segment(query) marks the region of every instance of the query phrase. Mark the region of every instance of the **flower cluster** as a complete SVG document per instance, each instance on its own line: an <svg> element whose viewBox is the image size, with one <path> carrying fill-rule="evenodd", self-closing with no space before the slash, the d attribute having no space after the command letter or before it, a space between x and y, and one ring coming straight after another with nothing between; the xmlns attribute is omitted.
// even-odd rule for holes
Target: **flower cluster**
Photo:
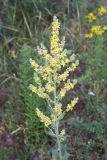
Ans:
<svg viewBox="0 0 107 160"><path fill-rule="evenodd" d="M40 97L46 99L50 108L51 112L50 116L45 116L43 112L41 112L37 107L36 112L37 116L40 118L41 122L43 122L46 127L50 127L50 125L57 121L59 117L60 116L65 113L73 109L73 108L78 101L78 98L74 98L66 108L65 111L62 108L61 100L65 95L67 91L74 88L77 82L77 80L72 80L68 79L69 74L75 70L79 64L79 63L76 59L75 61L75 56L73 53L70 57L67 50L64 49L64 45L65 41L64 37L61 42L59 36L59 34L60 24L56 16L54 16L52 24L52 29L50 41L50 50L49 52L43 44L40 44L42 45L37 47L38 53L41 57L43 66L39 64L34 60L30 59L30 61L31 65L34 70L34 79L35 85L30 84L30 89ZM62 88L60 87L62 82L64 82L64 84ZM61 71L66 70L63 72Z"/></svg>
<svg viewBox="0 0 107 160"><path fill-rule="evenodd" d="M100 26L96 25L93 25L91 28L91 32L97 35L102 35L104 33L104 29Z"/></svg>
<svg viewBox="0 0 107 160"><path fill-rule="evenodd" d="M43 112L41 112L37 107L36 112L37 116L41 119L41 122L43 122L46 128L47 127L51 124L51 119L43 114Z"/></svg>
<svg viewBox="0 0 107 160"><path fill-rule="evenodd" d="M93 23L90 29L90 32L86 34L85 33L85 38L91 38L96 35L96 36L100 36L104 34L107 30L107 25L100 25L100 17L101 17L107 13L107 7L103 6L101 6L101 8L100 6L96 12L92 12L88 13L87 18L88 22L91 22L92 23L93 21L94 25Z"/></svg>
<svg viewBox="0 0 107 160"><path fill-rule="evenodd" d="M97 20L97 16L102 16L107 13L107 7L103 6L100 6L97 11L93 12L89 12L87 16L87 18L89 22L93 22L93 21Z"/></svg>
<svg viewBox="0 0 107 160"><path fill-rule="evenodd" d="M74 106L75 106L78 101L78 98L74 98L73 102L72 100L71 103L67 105L67 109L66 110L67 112L71 110L71 112Z"/></svg>
<svg viewBox="0 0 107 160"><path fill-rule="evenodd" d="M107 7L101 6L102 7L98 8L98 14L101 16L107 13Z"/></svg>
<svg viewBox="0 0 107 160"><path fill-rule="evenodd" d="M97 19L96 15L92 12L90 12L87 16L88 21L91 22L92 22Z"/></svg>

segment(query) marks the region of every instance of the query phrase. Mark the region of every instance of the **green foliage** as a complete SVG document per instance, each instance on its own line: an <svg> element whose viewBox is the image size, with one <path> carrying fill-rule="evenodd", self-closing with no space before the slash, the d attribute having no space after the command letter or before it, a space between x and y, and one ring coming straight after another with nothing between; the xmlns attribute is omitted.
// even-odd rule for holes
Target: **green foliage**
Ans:
<svg viewBox="0 0 107 160"><path fill-rule="evenodd" d="M5 149L7 148L3 149L0 149L0 156L1 160L8 160L9 158L10 157L11 157L12 150L10 149Z"/></svg>
<svg viewBox="0 0 107 160"><path fill-rule="evenodd" d="M29 60L33 51L29 46L25 44L22 48L20 54L19 58L20 62L19 69L19 74L21 82L20 83L20 97L22 100L22 106L25 112L25 116L26 134L26 144L30 147L35 146L35 148L45 144L47 140L44 128L36 116L35 111L36 107L42 106L40 107L45 107L45 102L33 94L31 92L29 89L29 85L32 80L32 75L33 77L31 70L29 62Z"/></svg>
<svg viewBox="0 0 107 160"><path fill-rule="evenodd" d="M92 40L90 41L88 51L84 53L81 53L79 56L81 60L85 62L86 66L85 71L85 73L82 77L81 75L80 81L83 80L85 84L86 82L87 84L91 82L91 86L93 82L96 81L100 83L101 81L104 81L104 82L101 83L104 83L105 85L105 79L106 81L107 75L107 56L106 51L107 53L107 47L105 46L106 38L102 36L101 38L101 36L96 38L96 37Z"/></svg>
<svg viewBox="0 0 107 160"><path fill-rule="evenodd" d="M87 122L82 118L81 118L78 120L69 120L68 124L72 125L73 129L71 134L74 134L76 139L75 144L77 155L81 153L80 159L88 159L93 154L94 150L100 150L104 151L104 156L107 157L107 137L106 132L107 134L107 126L106 128L107 119L106 121L107 115L106 106L104 105L100 106L96 106L97 108L97 117L94 117L92 121ZM78 136L79 135L81 136Z"/></svg>
<svg viewBox="0 0 107 160"><path fill-rule="evenodd" d="M85 113L81 116L78 112L77 117L79 118L69 121L68 124L71 124L72 128L73 128L72 133L76 138L75 146L77 151L76 150L76 155L79 155L80 160L93 158L95 152L106 160L107 158L107 134L106 136L107 130L106 124L107 110L106 98L107 68L107 48L105 44L106 40L106 36L101 36L89 41L88 44L89 48L87 48L87 52L81 52L78 56L81 62L82 60L85 64L83 70L84 68L84 74L79 78L78 79L81 86L80 91L78 91L79 96L82 103L81 105L80 103L80 108L82 107L81 111L79 112L84 112Z"/></svg>

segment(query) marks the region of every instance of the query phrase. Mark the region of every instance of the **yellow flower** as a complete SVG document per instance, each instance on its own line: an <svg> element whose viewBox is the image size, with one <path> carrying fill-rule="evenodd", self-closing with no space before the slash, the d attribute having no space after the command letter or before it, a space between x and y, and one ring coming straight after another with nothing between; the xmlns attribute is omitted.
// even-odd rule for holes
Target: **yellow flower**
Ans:
<svg viewBox="0 0 107 160"><path fill-rule="evenodd" d="M46 98L46 94L44 93L37 93L38 96L42 98Z"/></svg>
<svg viewBox="0 0 107 160"><path fill-rule="evenodd" d="M89 34L85 34L85 38L92 38L93 36L93 34L91 33L87 33Z"/></svg>
<svg viewBox="0 0 107 160"><path fill-rule="evenodd" d="M92 25L91 32L97 35L102 35L104 32L103 28L100 28L102 27L98 25L94 25L93 27Z"/></svg>
<svg viewBox="0 0 107 160"><path fill-rule="evenodd" d="M40 82L40 79L37 75L35 78L34 76L34 80L36 83Z"/></svg>
<svg viewBox="0 0 107 160"><path fill-rule="evenodd" d="M71 101L71 103L67 105L66 112L71 111L72 111L72 110L78 101L78 98L73 98L75 99Z"/></svg>
<svg viewBox="0 0 107 160"><path fill-rule="evenodd" d="M51 114L51 121L54 122L56 121L56 118L54 114Z"/></svg>
<svg viewBox="0 0 107 160"><path fill-rule="evenodd" d="M58 30L60 27L60 22L59 24L58 20L56 16L53 17L52 27L53 31L58 31Z"/></svg>
<svg viewBox="0 0 107 160"><path fill-rule="evenodd" d="M58 60L54 58L50 61L50 65L53 67L56 67L58 62L57 63Z"/></svg>
<svg viewBox="0 0 107 160"><path fill-rule="evenodd" d="M63 130L60 132L61 137L62 136L66 135L65 134L65 129L61 129Z"/></svg>
<svg viewBox="0 0 107 160"><path fill-rule="evenodd" d="M103 26L103 30L106 31L107 31L107 26Z"/></svg>
<svg viewBox="0 0 107 160"><path fill-rule="evenodd" d="M75 85L77 82L78 81L74 79L73 82L70 82L70 79L68 79L63 88L62 87L59 93L60 97L63 98L68 90L73 89Z"/></svg>
<svg viewBox="0 0 107 160"><path fill-rule="evenodd" d="M51 125L52 122L50 118L44 115L43 112L41 112L37 107L36 112L37 116L40 118L41 122L43 122L46 128L47 127L50 125Z"/></svg>
<svg viewBox="0 0 107 160"><path fill-rule="evenodd" d="M59 117L62 113L62 107L61 109L62 105L63 104L59 103L55 105L54 110L55 112Z"/></svg>
<svg viewBox="0 0 107 160"><path fill-rule="evenodd" d="M60 140L62 143L65 139L65 129L62 129L61 133L60 131Z"/></svg>
<svg viewBox="0 0 107 160"><path fill-rule="evenodd" d="M47 94L45 92L45 88L44 88L40 86L37 91L37 95L42 98L46 98L47 96Z"/></svg>
<svg viewBox="0 0 107 160"><path fill-rule="evenodd" d="M46 54L45 56L45 60L46 58L47 60L51 58L52 57L48 54Z"/></svg>
<svg viewBox="0 0 107 160"><path fill-rule="evenodd" d="M47 126L51 125L52 122L51 121L49 117L45 116L42 122L44 123L45 127L49 127Z"/></svg>
<svg viewBox="0 0 107 160"><path fill-rule="evenodd" d="M50 67L46 67L48 68L45 68L45 71L47 74L52 73L52 69Z"/></svg>
<svg viewBox="0 0 107 160"><path fill-rule="evenodd" d="M62 99L64 97L66 93L66 89L64 88L62 88L59 94Z"/></svg>
<svg viewBox="0 0 107 160"><path fill-rule="evenodd" d="M53 92L54 91L54 87L52 86L50 85L52 84L46 84L46 86L45 87L48 92Z"/></svg>
<svg viewBox="0 0 107 160"><path fill-rule="evenodd" d="M44 98L48 97L47 96L46 92L45 94L45 89L42 87L38 87L38 88L32 85L32 84L28 87L30 88L32 92L36 93L39 97Z"/></svg>
<svg viewBox="0 0 107 160"><path fill-rule="evenodd" d="M58 53L62 51L63 50L59 42L60 42L59 36L60 22L59 24L58 20L56 16L54 16L52 24L52 28L51 39L51 52L53 55Z"/></svg>
<svg viewBox="0 0 107 160"><path fill-rule="evenodd" d="M72 63L72 65L66 69L70 72L73 72L77 67L79 65L79 61L78 60L74 63Z"/></svg>
<svg viewBox="0 0 107 160"><path fill-rule="evenodd" d="M69 74L68 75L68 71L65 71L63 74L59 75L59 79L63 81L65 81L67 78Z"/></svg>
<svg viewBox="0 0 107 160"><path fill-rule="evenodd" d="M99 9L98 7L98 14L101 16L105 14L106 12L107 14L107 8L103 6L102 5Z"/></svg>
<svg viewBox="0 0 107 160"><path fill-rule="evenodd" d="M32 92L37 93L37 87L36 87L31 84L30 84L29 88L30 88Z"/></svg>
<svg viewBox="0 0 107 160"><path fill-rule="evenodd" d="M37 116L41 118L42 117L44 116L42 112L37 108L36 111Z"/></svg>
<svg viewBox="0 0 107 160"><path fill-rule="evenodd" d="M97 17L96 16L93 12L90 12L87 16L88 21L91 22L95 20L96 20Z"/></svg>
<svg viewBox="0 0 107 160"><path fill-rule="evenodd" d="M30 59L31 66L34 68L38 68L39 66L34 60Z"/></svg>
<svg viewBox="0 0 107 160"><path fill-rule="evenodd" d="M69 79L68 79L66 84L65 82L64 89L66 89L68 92L68 90L73 89L75 85L77 82L77 80L73 80L73 83L69 81L71 80Z"/></svg>

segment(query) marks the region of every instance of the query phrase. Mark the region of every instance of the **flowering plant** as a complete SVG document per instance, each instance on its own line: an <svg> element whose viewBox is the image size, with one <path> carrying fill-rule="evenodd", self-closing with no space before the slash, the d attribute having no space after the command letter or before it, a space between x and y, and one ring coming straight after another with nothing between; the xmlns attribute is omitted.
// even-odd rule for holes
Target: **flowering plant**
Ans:
<svg viewBox="0 0 107 160"><path fill-rule="evenodd" d="M101 23L101 18L107 14L107 7L103 6L101 6L96 10L98 11L90 12L89 12L87 16L87 19L90 25L91 22L90 32L86 34L85 33L85 38L92 38L94 36L102 36L107 30L107 25L104 24L104 25L99 24Z"/></svg>
<svg viewBox="0 0 107 160"><path fill-rule="evenodd" d="M75 98L67 105L65 110L63 110L61 101L62 99L65 95L68 90L73 89L77 82L76 78L72 80L68 78L69 74L75 70L79 63L79 61L75 60L75 56L73 53L70 57L68 54L68 51L64 49L64 45L65 41L64 37L61 42L59 36L59 34L60 24L56 16L54 16L52 24L52 29L50 41L50 51L47 50L45 46L41 43L41 47L37 47L38 51L38 53L41 57L43 64L43 66L39 65L35 60L30 59L31 66L32 66L35 72L34 73L34 79L35 85L30 84L30 89L40 97L46 99L50 113L50 116L46 116L39 108L36 108L36 113L39 118L44 125L46 127L51 131L56 139L58 147L58 151L60 160L62 160L61 143L62 139L64 139L65 131L64 129L60 130L60 121L63 117L66 112L71 111L72 111L74 107L78 101L78 97ZM63 87L60 86L63 81L64 83ZM65 70L64 72L62 71Z"/></svg>

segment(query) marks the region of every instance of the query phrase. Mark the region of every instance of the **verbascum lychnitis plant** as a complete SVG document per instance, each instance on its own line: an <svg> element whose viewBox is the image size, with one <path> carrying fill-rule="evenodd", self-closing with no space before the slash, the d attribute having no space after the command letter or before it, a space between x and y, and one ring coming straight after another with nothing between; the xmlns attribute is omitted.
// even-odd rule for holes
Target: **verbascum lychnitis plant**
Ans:
<svg viewBox="0 0 107 160"><path fill-rule="evenodd" d="M74 107L78 101L78 96L71 100L71 101L66 107L64 110L62 107L61 101L64 96L65 96L66 92L74 88L77 82L76 78L72 80L68 78L70 73L74 71L77 67L79 65L79 61L75 59L75 54L69 55L67 50L65 49L64 48L65 39L63 38L61 42L59 36L59 34L60 24L56 16L54 16L51 28L52 29L51 33L50 44L50 48L49 52L43 44L42 43L40 47L37 47L38 53L40 56L43 65L38 64L35 60L30 59L30 61L31 65L34 70L34 81L35 85L30 84L30 89L41 98L46 99L47 103L47 109L49 110L50 114L51 115L44 115L43 111L42 111L38 108L36 108L36 114L40 119L40 120L49 131L53 134L56 139L58 150L59 159L62 160L63 158L62 150L61 145L62 140L64 140L65 133L64 129L60 128L60 124L61 120L67 112L72 111ZM63 86L63 88L61 84L65 84Z"/></svg>

